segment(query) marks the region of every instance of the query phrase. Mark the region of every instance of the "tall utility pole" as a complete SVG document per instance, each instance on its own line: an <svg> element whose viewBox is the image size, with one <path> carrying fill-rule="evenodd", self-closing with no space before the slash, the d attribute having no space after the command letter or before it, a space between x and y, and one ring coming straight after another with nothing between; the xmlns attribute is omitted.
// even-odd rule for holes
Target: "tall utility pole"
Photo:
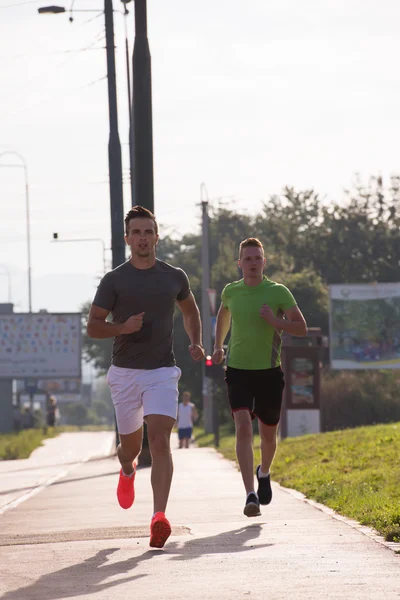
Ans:
<svg viewBox="0 0 400 600"><path fill-rule="evenodd" d="M206 356L212 354L212 335L210 309L208 291L210 287L210 272L209 249L209 230L208 201L201 201L202 210L202 252L201 256L202 262L202 298L201 311L203 334L203 343ZM204 363L202 363L203 385L202 393L203 397L204 423L205 433L213 433L214 429L213 396L213 383L211 379L206 376ZM202 183L201 189L204 189Z"/></svg>
<svg viewBox="0 0 400 600"><path fill-rule="evenodd" d="M133 187L132 196L135 202L154 212L154 190L152 106L151 58L147 32L147 0L135 0L135 38L133 56L133 88L132 121L130 133L130 140L132 151L133 164L130 165L133 178Z"/></svg>
<svg viewBox="0 0 400 600"><path fill-rule="evenodd" d="M154 213L154 188L153 155L152 99L151 70L151 58L147 32L147 0L135 0L135 37L133 55L133 74L132 115L130 131L131 163L132 193L132 200L133 204L139 204ZM151 465L151 459L146 425L144 425L142 449L138 459L139 465L146 466Z"/></svg>
<svg viewBox="0 0 400 600"><path fill-rule="evenodd" d="M124 6L124 18L125 40L125 48L126 70L127 77L128 99L129 121L129 146L130 168L131 201L131 206L135 205L135 195L134 184L135 186L133 167L134 163L133 146L133 141L131 136L132 122L132 99L131 76L128 33L127 22L127 17L129 13L126 6L131 0L121 0Z"/></svg>
<svg viewBox="0 0 400 600"><path fill-rule="evenodd" d="M121 149L118 127L115 55L113 9L112 0L105 0L104 8L106 37L107 70L108 88L109 112L109 141L108 145L109 167L110 206L111 218L111 233L112 267L113 269L125 262L124 219L122 162ZM119 434L116 419L115 420L116 446L119 444Z"/></svg>
<svg viewBox="0 0 400 600"><path fill-rule="evenodd" d="M124 222L123 189L121 146L118 129L118 119L117 102L116 79L115 56L114 33L113 10L112 0L105 0L104 6L106 38L107 66L108 91L109 109L109 140L108 147L111 224L112 269L125 262Z"/></svg>

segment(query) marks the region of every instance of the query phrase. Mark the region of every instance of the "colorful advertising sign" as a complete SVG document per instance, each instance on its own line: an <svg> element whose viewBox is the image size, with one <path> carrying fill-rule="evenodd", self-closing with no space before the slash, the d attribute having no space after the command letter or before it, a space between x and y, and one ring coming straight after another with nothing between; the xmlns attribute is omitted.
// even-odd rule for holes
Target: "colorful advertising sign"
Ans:
<svg viewBox="0 0 400 600"><path fill-rule="evenodd" d="M330 347L331 365L333 369L393 369L400 368L400 283L377 283L375 284L355 284L347 285L343 284L330 286Z"/></svg>
<svg viewBox="0 0 400 600"><path fill-rule="evenodd" d="M14 313L12 314L0 315L0 378L16 379L65 378L79 378L81 374L81 313L65 313L61 314L41 313Z"/></svg>
<svg viewBox="0 0 400 600"><path fill-rule="evenodd" d="M301 358L292 358L291 363L291 401L292 405L309 405L313 406L315 404L314 397L314 362L308 358L303 357Z"/></svg>

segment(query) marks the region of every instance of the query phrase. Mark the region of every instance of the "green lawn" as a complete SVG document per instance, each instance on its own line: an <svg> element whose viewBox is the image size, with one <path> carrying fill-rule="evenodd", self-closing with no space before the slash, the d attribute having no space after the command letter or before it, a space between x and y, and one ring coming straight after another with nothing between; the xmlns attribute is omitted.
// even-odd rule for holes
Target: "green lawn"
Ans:
<svg viewBox="0 0 400 600"><path fill-rule="evenodd" d="M286 487L293 488L303 493L309 498L324 504L341 514L354 519L363 524L374 528L389 541L400 542L400 423L385 425L379 425L287 439L279 443L277 453L271 470L273 479ZM222 431L219 451L228 459L235 460L235 444L233 435L224 436ZM199 446L213 445L213 437L200 434L195 438ZM255 435L255 464L259 463L259 438Z"/></svg>
<svg viewBox="0 0 400 600"><path fill-rule="evenodd" d="M0 434L0 460L8 460L28 458L33 451L40 446L45 439L53 437L67 431L100 431L108 428L105 426L86 426L80 427L66 426L54 428L49 427L46 432L41 429L29 429L21 431L18 433Z"/></svg>

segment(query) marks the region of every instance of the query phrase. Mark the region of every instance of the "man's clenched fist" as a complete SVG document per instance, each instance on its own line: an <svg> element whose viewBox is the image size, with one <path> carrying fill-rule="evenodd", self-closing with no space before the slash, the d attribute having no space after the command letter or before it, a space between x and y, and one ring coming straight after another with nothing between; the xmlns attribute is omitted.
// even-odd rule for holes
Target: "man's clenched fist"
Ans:
<svg viewBox="0 0 400 600"><path fill-rule="evenodd" d="M141 313L137 315L133 315L130 317L123 323L121 331L122 334L130 334L138 331L141 329L143 322L144 312Z"/></svg>

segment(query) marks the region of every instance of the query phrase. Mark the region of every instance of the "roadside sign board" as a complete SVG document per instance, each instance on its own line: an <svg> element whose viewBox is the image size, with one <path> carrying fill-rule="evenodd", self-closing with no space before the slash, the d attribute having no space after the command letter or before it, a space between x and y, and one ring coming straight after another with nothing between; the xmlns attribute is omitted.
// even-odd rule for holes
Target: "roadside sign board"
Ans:
<svg viewBox="0 0 400 600"><path fill-rule="evenodd" d="M81 313L14 313L12 314L0 314L0 378L12 379L37 380L43 378L81 378Z"/></svg>
<svg viewBox="0 0 400 600"><path fill-rule="evenodd" d="M400 369L400 283L372 283L370 284L336 284L330 286L330 348L331 368L336 369L355 369L360 370L383 369Z"/></svg>

